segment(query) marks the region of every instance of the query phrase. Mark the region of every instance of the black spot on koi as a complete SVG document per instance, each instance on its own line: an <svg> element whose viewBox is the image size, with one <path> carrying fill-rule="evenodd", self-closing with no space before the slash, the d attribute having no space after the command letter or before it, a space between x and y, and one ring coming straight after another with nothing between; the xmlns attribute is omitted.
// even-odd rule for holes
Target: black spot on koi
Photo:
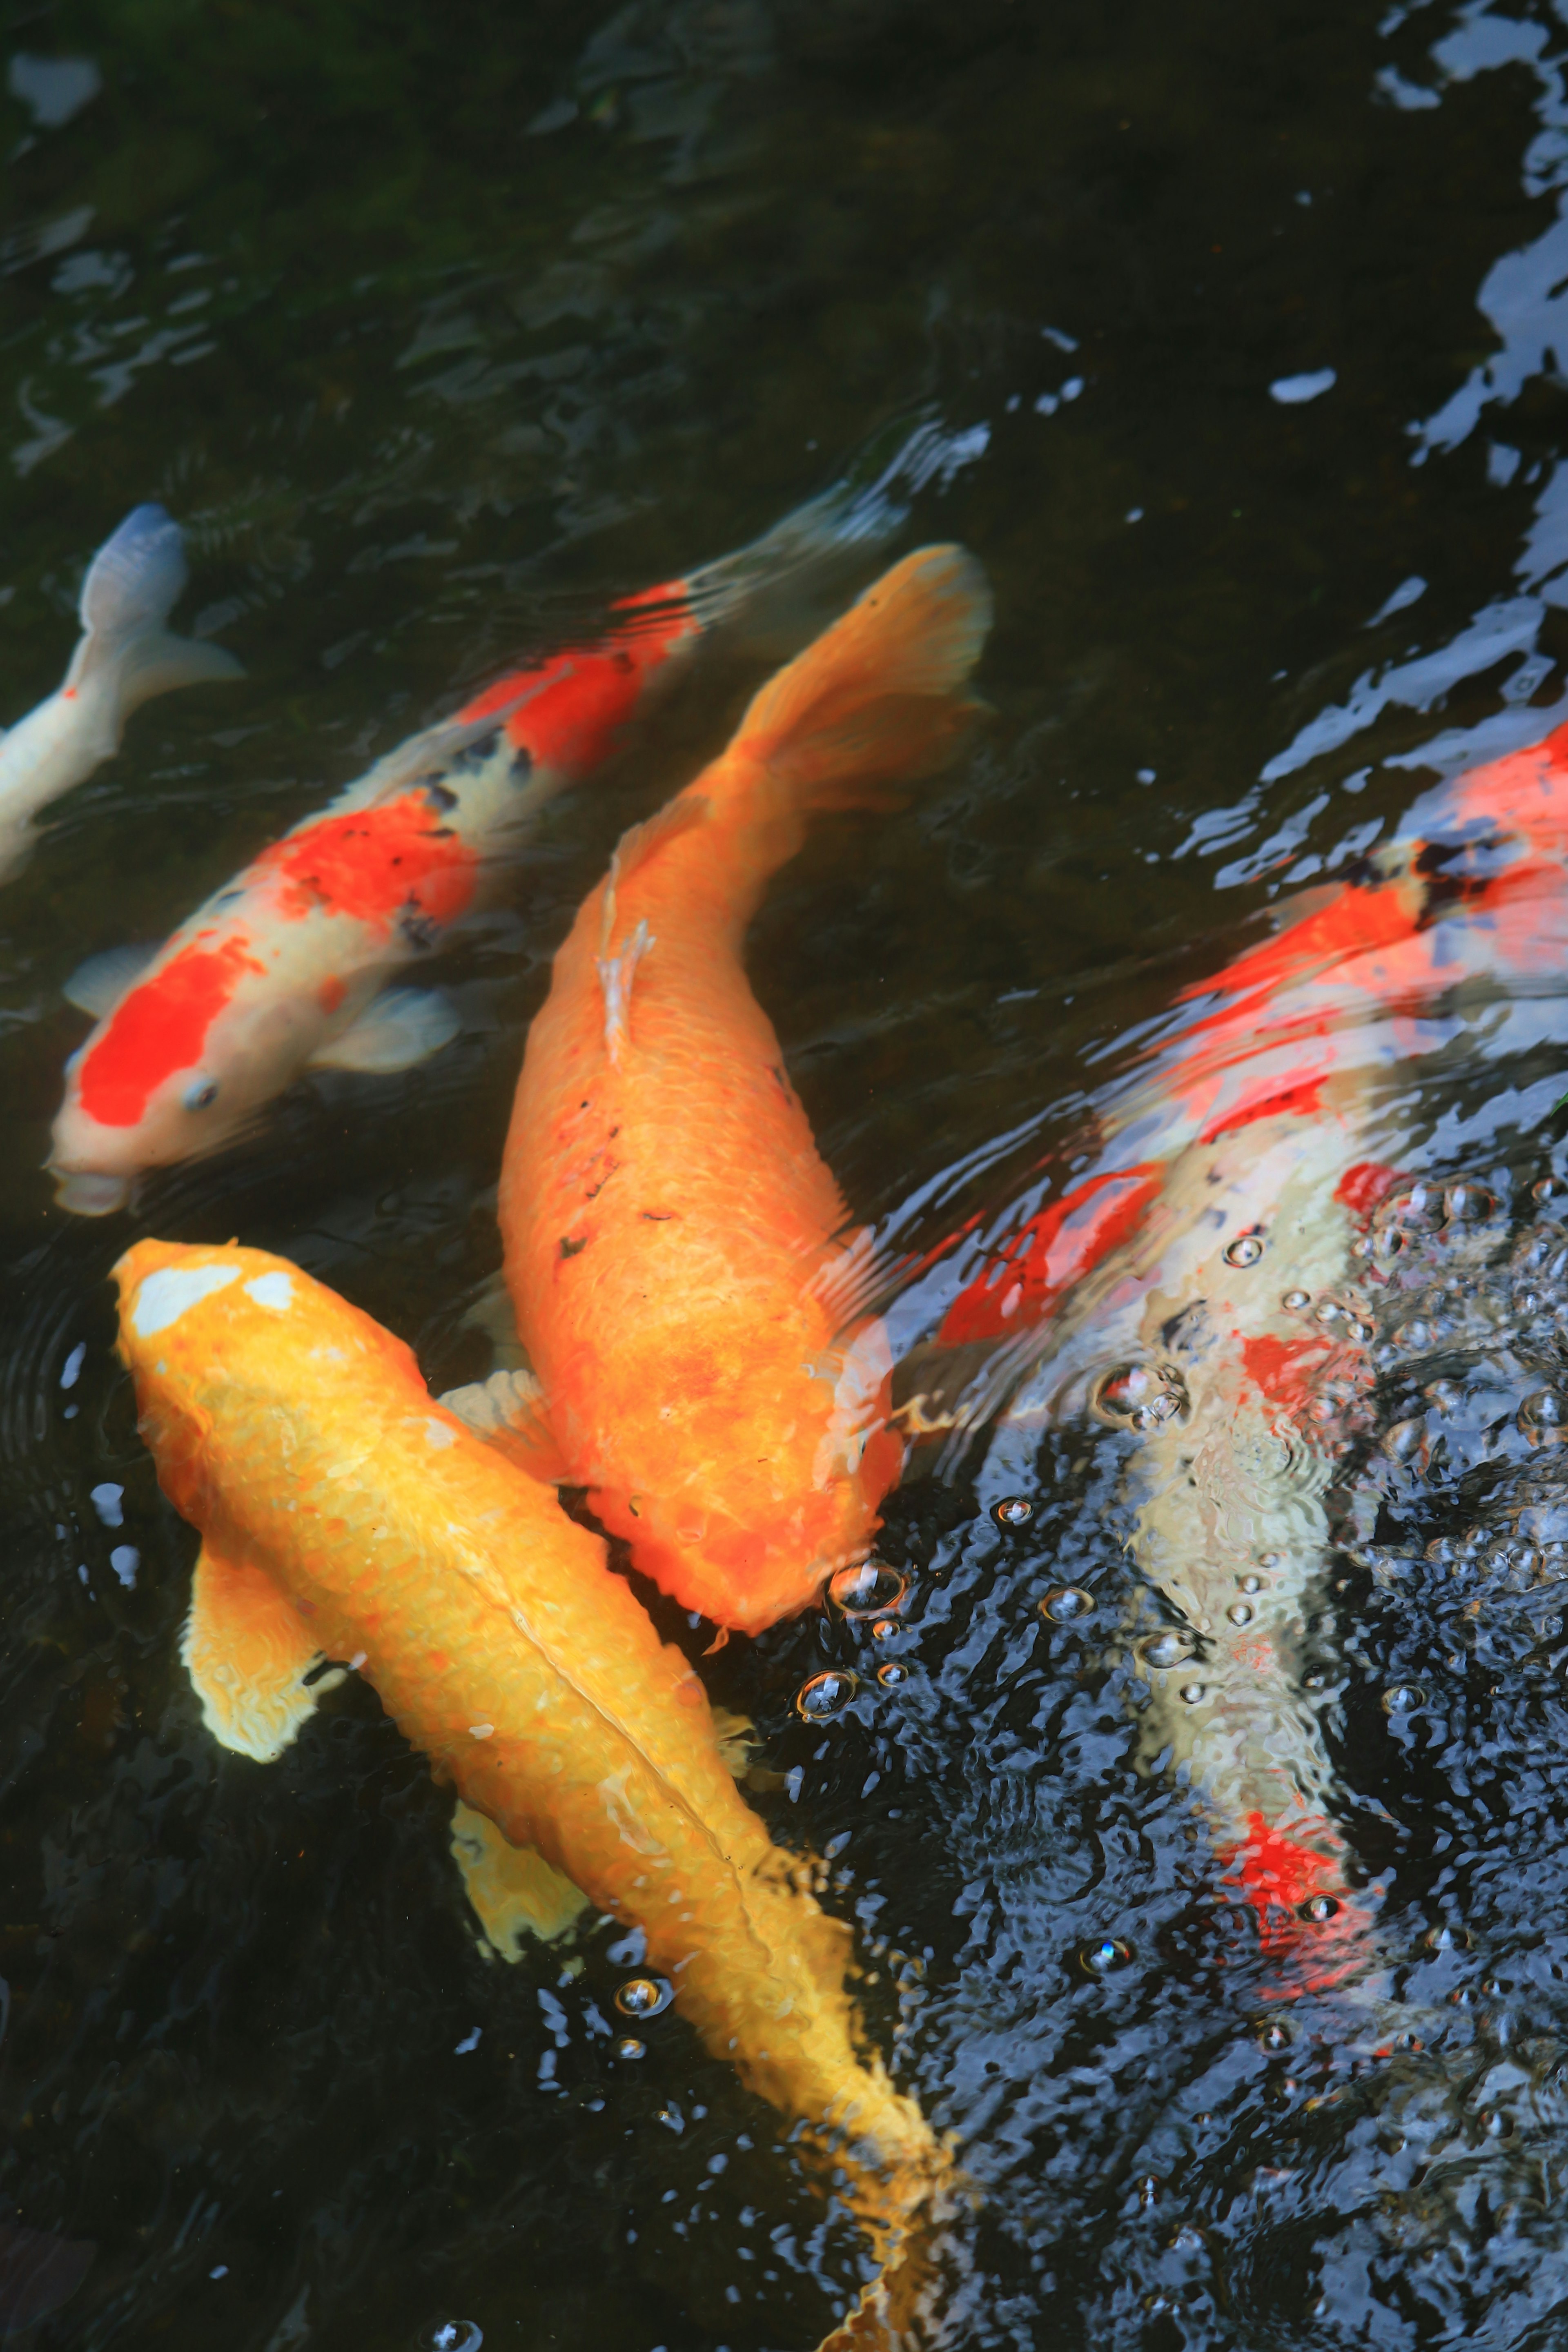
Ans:
<svg viewBox="0 0 1568 2352"><path fill-rule="evenodd" d="M562 1237L559 1245L559 1255L562 1259L570 1258L579 1254L587 1246L587 1235L585 1235L575 1239Z"/></svg>

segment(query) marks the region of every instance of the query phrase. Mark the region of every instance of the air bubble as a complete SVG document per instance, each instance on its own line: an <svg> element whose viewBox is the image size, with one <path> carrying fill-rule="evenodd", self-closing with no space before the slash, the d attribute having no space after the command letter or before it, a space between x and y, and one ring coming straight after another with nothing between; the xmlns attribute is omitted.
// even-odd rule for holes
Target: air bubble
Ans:
<svg viewBox="0 0 1568 2352"><path fill-rule="evenodd" d="M828 1669L809 1678L797 1692L795 1705L798 1713L808 1721L822 1720L838 1714L852 1697L858 1686L857 1676L845 1669Z"/></svg>
<svg viewBox="0 0 1568 2352"><path fill-rule="evenodd" d="M1303 1919L1313 1924L1324 1924L1337 1916L1341 1906L1335 1898L1323 1895L1318 1895L1306 1899L1299 1907L1299 1916Z"/></svg>
<svg viewBox="0 0 1568 2352"><path fill-rule="evenodd" d="M1100 1940L1092 1940L1079 1947L1078 1954L1079 1964L1085 1974L1100 1979L1131 1965L1133 1958L1131 1947L1122 1938L1107 1937Z"/></svg>
<svg viewBox="0 0 1568 2352"><path fill-rule="evenodd" d="M878 1667L877 1681L884 1687L897 1687L908 1679L908 1667L896 1661L889 1661Z"/></svg>
<svg viewBox="0 0 1568 2352"><path fill-rule="evenodd" d="M840 1570L830 1579L827 1590L832 1601L846 1618L856 1620L879 1614L898 1608L909 1590L909 1580L900 1570L872 1559Z"/></svg>
<svg viewBox="0 0 1568 2352"><path fill-rule="evenodd" d="M1180 1696L1184 1703L1191 1706L1200 1704L1205 1696L1206 1687L1202 1682L1191 1682L1181 1686Z"/></svg>
<svg viewBox="0 0 1568 2352"><path fill-rule="evenodd" d="M1461 1182L1449 1187L1445 1196L1444 1206L1447 1216L1452 1222L1477 1222L1493 1213L1496 1207L1495 1198L1484 1188L1471 1183Z"/></svg>
<svg viewBox="0 0 1568 2352"><path fill-rule="evenodd" d="M993 1508L993 1517L999 1525L1005 1528L1016 1528L1025 1525L1033 1516L1034 1507L1027 1498L1021 1496L1009 1496L999 1501Z"/></svg>
<svg viewBox="0 0 1568 2352"><path fill-rule="evenodd" d="M1232 1241L1223 1252L1225 1262L1233 1266L1246 1268L1256 1265L1264 1254L1266 1244L1262 1237L1255 1234L1242 1235Z"/></svg>
<svg viewBox="0 0 1568 2352"><path fill-rule="evenodd" d="M458 2319L435 2321L419 2331L414 2340L418 2352L479 2352L484 2341L482 2331L475 2323Z"/></svg>
<svg viewBox="0 0 1568 2352"><path fill-rule="evenodd" d="M1239 1579L1239 1588L1242 1592L1247 1594L1256 1594L1263 1589L1263 1579L1256 1574L1247 1574Z"/></svg>
<svg viewBox="0 0 1568 2352"><path fill-rule="evenodd" d="M897 1622L889 1618L883 1618L872 1623L870 1630L872 1640L879 1643L885 1643L892 1639L900 1631Z"/></svg>
<svg viewBox="0 0 1568 2352"><path fill-rule="evenodd" d="M1395 1684L1384 1693L1382 1702L1384 1711L1391 1716L1405 1715L1415 1712L1426 1704L1426 1694L1423 1686L1413 1684Z"/></svg>
<svg viewBox="0 0 1568 2352"><path fill-rule="evenodd" d="M1315 1319L1321 1325L1331 1327L1346 1319L1348 1311L1342 1302L1330 1298L1322 1301L1316 1309Z"/></svg>
<svg viewBox="0 0 1568 2352"><path fill-rule="evenodd" d="M1252 1622L1255 1613L1250 1604L1243 1601L1239 1601L1230 1606L1226 1612L1229 1622L1239 1628L1245 1627Z"/></svg>
<svg viewBox="0 0 1568 2352"><path fill-rule="evenodd" d="M616 2040L613 2046L615 2057L624 2061L638 2061L647 2054L647 2045L640 2040L632 2036L625 2036Z"/></svg>
<svg viewBox="0 0 1568 2352"><path fill-rule="evenodd" d="M1172 1668L1188 1661L1194 1654L1190 1638L1175 1629L1167 1628L1147 1637L1138 1644L1138 1654L1146 1665L1158 1670Z"/></svg>
<svg viewBox="0 0 1568 2352"><path fill-rule="evenodd" d="M1425 1419L1417 1417L1397 1423L1388 1430L1383 1441L1383 1449L1394 1461L1405 1462L1415 1455L1426 1441L1426 1432Z"/></svg>
<svg viewBox="0 0 1568 2352"><path fill-rule="evenodd" d="M647 1977L637 1977L627 1980L618 1988L614 1997L616 2005L626 2016L642 2018L658 2014L668 2006L673 1999L672 1988L666 1981Z"/></svg>
<svg viewBox="0 0 1568 2352"><path fill-rule="evenodd" d="M1549 1203L1561 1205L1568 1194L1568 1180L1552 1173L1549 1173L1535 1182L1531 1189L1535 1202L1543 1206Z"/></svg>
<svg viewBox="0 0 1568 2352"><path fill-rule="evenodd" d="M1301 1288L1291 1288L1282 1295L1281 1305L1287 1310L1293 1313L1304 1312L1311 1304L1311 1294Z"/></svg>
<svg viewBox="0 0 1568 2352"><path fill-rule="evenodd" d="M1522 1432L1535 1443L1556 1442L1568 1433L1563 1425L1568 1422L1568 1402L1559 1391L1544 1388L1525 1398L1519 1409L1518 1424Z"/></svg>
<svg viewBox="0 0 1568 2352"><path fill-rule="evenodd" d="M1084 1589L1072 1586L1057 1586L1048 1591L1039 1604L1042 1613L1054 1622L1068 1623L1082 1618L1093 1612L1095 1606L1093 1596Z"/></svg>
<svg viewBox="0 0 1568 2352"><path fill-rule="evenodd" d="M1090 1409L1100 1420L1114 1427L1143 1431L1185 1416L1189 1402L1184 1384L1175 1370L1132 1364L1121 1366L1103 1375L1093 1391Z"/></svg>
<svg viewBox="0 0 1568 2352"><path fill-rule="evenodd" d="M1471 1940L1468 1931L1461 1926L1443 1923L1428 1930L1423 1940L1426 1948L1433 1953L1468 1949Z"/></svg>

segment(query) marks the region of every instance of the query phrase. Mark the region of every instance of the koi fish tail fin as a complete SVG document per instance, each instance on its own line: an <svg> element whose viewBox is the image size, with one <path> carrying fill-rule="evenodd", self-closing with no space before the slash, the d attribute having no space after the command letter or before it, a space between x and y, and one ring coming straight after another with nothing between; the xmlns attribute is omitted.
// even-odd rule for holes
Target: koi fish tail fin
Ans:
<svg viewBox="0 0 1568 2352"><path fill-rule="evenodd" d="M163 625L187 579L182 530L162 507L149 503L134 509L94 558L83 584L79 609L84 634L78 646L65 684L72 691L93 680L110 686L111 709L105 721L114 748L125 718L145 700L178 687L237 678L244 671L233 656L216 646L181 638Z"/></svg>
<svg viewBox="0 0 1568 2352"><path fill-rule="evenodd" d="M923 2166L883 2182L871 2208L851 2189L850 2201L859 2207L880 2264L877 2274L861 2293L853 2307L817 2347L817 2352L925 2352L942 2337L932 2314L941 2276L937 2248L944 2226L963 2196L963 2185L946 2159L937 2174Z"/></svg>
<svg viewBox="0 0 1568 2352"><path fill-rule="evenodd" d="M959 471L984 454L989 436L985 425L952 431L928 414L912 426L903 418L867 444L829 488L797 507L754 541L688 574L684 586L689 610L706 629L735 627L753 648L768 647L776 637L789 649L804 637L803 609L858 563L864 563L908 521L912 499L930 488L944 491Z"/></svg>
<svg viewBox="0 0 1568 2352"><path fill-rule="evenodd" d="M991 623L989 585L975 558L950 544L916 551L888 572L837 621L755 696L721 764L741 789L762 774L784 786L797 809L877 805L877 785L932 772L945 763L982 707L963 692Z"/></svg>

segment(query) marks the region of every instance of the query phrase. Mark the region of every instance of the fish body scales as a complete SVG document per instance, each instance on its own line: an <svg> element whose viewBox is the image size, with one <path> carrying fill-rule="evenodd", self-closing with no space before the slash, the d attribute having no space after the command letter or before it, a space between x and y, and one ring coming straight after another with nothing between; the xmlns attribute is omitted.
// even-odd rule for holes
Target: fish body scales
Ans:
<svg viewBox="0 0 1568 2352"><path fill-rule="evenodd" d="M142 1242L121 1260L121 1339L163 1486L213 1554L261 1572L287 1597L322 1655L356 1661L398 1727L467 1802L516 1845L531 1847L601 1909L644 1929L650 1965L668 1974L681 2008L711 2050L821 2144L843 2131L869 2149L866 2209L873 2223L885 2204L873 2177L915 2166L928 2183L937 2151L916 2109L857 2053L843 1979L849 1937L796 1883L799 1865L772 1844L724 1765L701 1686L678 1652L662 1644L628 1586L607 1569L602 1542L564 1517L551 1488L528 1478L429 1398L408 1349L321 1285L266 1254Z"/></svg>
<svg viewBox="0 0 1568 2352"><path fill-rule="evenodd" d="M835 1569L865 1556L902 1457L887 1424L891 1371L884 1332L858 1302L856 1238L741 961L745 931L770 876L798 850L812 810L856 804L891 772L924 772L952 746L970 709L962 693L990 610L979 568L955 549L930 549L908 558L756 697L728 751L658 814L626 836L556 958L550 997L531 1029L505 1153L500 1202L509 1288L569 1474L663 1590L722 1623L752 1633L808 1604Z"/></svg>

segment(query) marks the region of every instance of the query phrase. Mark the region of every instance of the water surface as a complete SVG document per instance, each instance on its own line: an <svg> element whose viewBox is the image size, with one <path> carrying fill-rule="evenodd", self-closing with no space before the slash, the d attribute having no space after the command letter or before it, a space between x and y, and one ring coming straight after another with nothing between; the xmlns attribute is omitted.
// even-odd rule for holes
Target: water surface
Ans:
<svg viewBox="0 0 1568 2352"><path fill-rule="evenodd" d="M444 1800L362 1689L342 1689L272 1769L216 1752L175 1657L195 1539L159 1499L110 1346L108 1267L135 1230L283 1250L411 1339L436 1389L483 1373L489 1343L467 1313L499 1263L493 1187L521 1039L558 940L619 833L721 740L759 666L739 653L705 672L610 776L558 804L504 914L447 960L464 1034L425 1071L300 1087L242 1150L150 1183L133 1220L70 1221L40 1172L63 1060L84 1031L60 984L88 953L164 933L258 846L507 661L589 625L609 599L734 546L923 416L974 454L919 498L907 537L960 537L989 567L999 613L983 677L994 715L965 763L896 816L825 822L758 921L752 968L825 1150L855 1208L931 1239L1071 1146L1087 1094L1178 985L1218 967L1272 900L1361 856L1431 781L1548 729L1568 698L1564 23L1548 4L1160 8L1143 0L637 0L629 6L62 0L14 12L6 35L0 675L9 719L58 683L84 563L131 504L161 498L188 528L195 623L244 659L247 682L151 705L0 898L0 1234L7 1265L0 1420L5 1528L0 2194L15 2221L95 2250L40 2345L390 2352L458 2317L495 2346L790 2352L814 2344L861 2274L853 2231L825 2217L758 2108L669 2016L635 2070L610 2058L610 1997L630 1958L614 1927L507 1971L479 1958L449 1864ZM1216 1902L1184 1792L1138 1777L1122 1679L1096 1645L1040 1623L1047 1582L1126 1586L1121 1439L1043 1449L1026 1530L1001 1532L959 1478L897 1497L888 1543L915 1577L899 1650L911 1675L822 1727L793 1715L794 1690L869 1637L813 1618L704 1669L763 1730L775 1834L835 1859L832 1900L860 1924L868 2022L984 2190L949 2255L949 2341L1110 2347L1552 2346L1563 2324L1568 1812L1554 1637L1508 1614L1470 1697L1394 1726L1379 1696L1394 1678L1441 1685L1449 1612L1381 1554L1345 1566L1334 1650L1350 1662L1332 1734L1356 1843L1422 2047L1374 2063L1345 2011L1299 2004L1281 2044L1258 2025L1263 1962ZM1560 1129L1554 1056L1463 1069L1432 1147L1521 1204L1484 1264L1505 1265ZM1463 1536L1479 1508L1456 1454L1404 1549ZM1509 1412L1556 1360L1539 1335L1491 1365ZM1091 1979L1077 1952L1122 1937L1129 1965Z"/></svg>

